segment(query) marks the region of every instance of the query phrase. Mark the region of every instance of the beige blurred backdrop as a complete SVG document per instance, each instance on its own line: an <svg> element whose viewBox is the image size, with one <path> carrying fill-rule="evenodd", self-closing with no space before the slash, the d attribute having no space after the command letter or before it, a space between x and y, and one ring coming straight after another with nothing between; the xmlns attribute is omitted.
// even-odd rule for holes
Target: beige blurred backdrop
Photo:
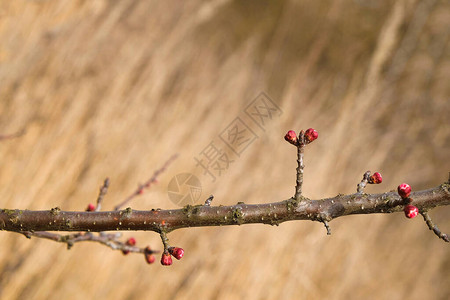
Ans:
<svg viewBox="0 0 450 300"><path fill-rule="evenodd" d="M282 139L287 130L315 127L320 137L306 149L304 194L315 199L353 192L366 169L383 173L383 184L366 188L371 193L393 190L404 181L417 190L434 187L448 179L450 168L450 5L448 1L343 1L110 1L50 1L0 0L0 134L8 134L26 129L24 136L0 142L0 207L42 210L57 206L64 210L84 210L89 202L94 202L103 179L110 176L111 184L103 206L109 211L142 183L174 153L180 154L154 187L131 203L132 209L177 208L168 198L167 186L171 178L181 172L192 172L202 181L202 200L214 193L214 205L229 205L241 201L248 203L266 203L287 199L294 193L296 150ZM185 257L170 267L146 264L142 255L127 255L93 243L76 244L69 252L64 245L6 232L0 234L0 299L450 299L450 247L432 234L420 217L410 220L399 214L342 217L331 222L332 235L328 237L321 223L303 221L283 223L279 226L257 225L177 230L169 235L171 244L185 248ZM259 137L214 181L195 165L195 158L224 131L236 117L242 117ZM262 130L245 117L245 109L263 91L283 112L273 115ZM135 236L139 245L162 249L159 236L152 232L124 233L124 238ZM434 209L430 214L443 231L450 232L450 208Z"/></svg>

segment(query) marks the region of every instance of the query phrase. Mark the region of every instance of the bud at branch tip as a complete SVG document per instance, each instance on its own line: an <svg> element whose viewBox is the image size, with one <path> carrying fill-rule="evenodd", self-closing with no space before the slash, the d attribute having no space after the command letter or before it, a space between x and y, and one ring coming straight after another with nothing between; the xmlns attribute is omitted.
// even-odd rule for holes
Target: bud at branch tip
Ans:
<svg viewBox="0 0 450 300"><path fill-rule="evenodd" d="M284 138L285 138L285 140L294 145L297 145L298 141L297 135L296 135L295 131L291 130L289 130L286 134Z"/></svg>
<svg viewBox="0 0 450 300"><path fill-rule="evenodd" d="M305 131L305 135L304 133L306 143L310 143L317 139L318 137L318 133L315 129L311 128L310 128Z"/></svg>
<svg viewBox="0 0 450 300"><path fill-rule="evenodd" d="M171 255L167 252L163 252L161 259L161 264L164 266L168 266L172 265L172 259Z"/></svg>
<svg viewBox="0 0 450 300"><path fill-rule="evenodd" d="M182 248L176 247L169 247L168 249L169 253L173 256L178 260L180 260L184 255L184 250Z"/></svg>
<svg viewBox="0 0 450 300"><path fill-rule="evenodd" d="M382 181L382 177L380 173L379 172L375 172L374 174L370 176L369 181L369 183L374 184L380 184Z"/></svg>

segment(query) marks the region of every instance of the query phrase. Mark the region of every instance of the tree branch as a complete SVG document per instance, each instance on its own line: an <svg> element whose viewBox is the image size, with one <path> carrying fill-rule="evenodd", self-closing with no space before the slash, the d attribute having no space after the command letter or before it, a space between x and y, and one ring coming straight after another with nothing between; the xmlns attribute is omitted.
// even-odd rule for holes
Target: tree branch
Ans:
<svg viewBox="0 0 450 300"><path fill-rule="evenodd" d="M367 184L378 184L382 182L381 173L375 172L372 176L370 171L365 172L361 181L358 185L356 194L344 195L318 200L312 200L302 195L304 164L303 159L305 146L317 139L318 133L312 127L305 131L301 130L298 136L291 129L285 136L285 140L297 147L297 168L295 193L293 197L283 201L265 204L246 204L242 202L229 206L211 206L213 198L212 194L203 204L194 206L188 205L181 209L140 211L133 210L129 207L123 210L118 210L156 182L158 177L176 157L175 154L143 184L139 185L137 190L111 211L100 212L102 201L110 185L107 177L99 191L96 208L90 203L86 211L63 211L58 207L43 211L1 209L0 214L0 229L24 234L27 238L36 237L66 243L69 249L77 242L86 241L98 242L115 250L121 250L125 255L130 252L143 253L148 264L155 262L154 251L148 247L144 249L135 247L136 241L133 237L124 242L117 241L121 233L111 234L103 231L135 231L139 230L154 231L160 234L164 249L161 258L161 264L167 266L172 264L171 255L179 260L184 256L184 250L179 247L171 247L167 236L169 232L182 228L252 224L257 223L275 225L288 221L301 220L317 221L323 223L329 236L331 232L329 221L344 216L358 214L389 213L403 211L407 218L414 218L420 212L430 230L443 240L449 242L448 235L441 232L426 212L434 207L450 205L450 180L434 188L417 192L411 194L411 187L405 183L398 186L397 193L393 191L381 194L365 194L364 189ZM47 231L75 231L79 233L61 235ZM96 236L91 232L100 232Z"/></svg>
<svg viewBox="0 0 450 300"><path fill-rule="evenodd" d="M235 205L227 206L188 205L181 209L166 210L154 209L147 211L139 211L129 208L120 211L94 212L62 211L56 208L44 211L16 210L3 209L0 213L0 230L20 232L27 231L88 231L92 232L109 231L143 230L168 233L179 228L214 226L238 225L260 223L264 224L277 225L283 222L296 220L327 221L347 215L401 212L405 201L394 191L381 194L354 194L318 200L313 200L303 197L298 201L293 198L279 202L264 204L249 204L239 203ZM412 193L413 204L422 211L430 210L435 207L450 205L449 181L434 188Z"/></svg>

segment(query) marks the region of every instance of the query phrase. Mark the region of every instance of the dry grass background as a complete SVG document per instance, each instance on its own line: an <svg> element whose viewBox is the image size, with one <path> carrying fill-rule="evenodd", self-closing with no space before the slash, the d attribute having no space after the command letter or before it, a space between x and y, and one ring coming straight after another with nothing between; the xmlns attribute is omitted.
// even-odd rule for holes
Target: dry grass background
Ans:
<svg viewBox="0 0 450 300"><path fill-rule="evenodd" d="M0 206L10 208L82 210L95 199L102 180L108 175L112 181L104 209L111 209L175 152L181 155L161 178L160 184L131 204L134 209L177 208L167 197L167 184L175 174L185 171L197 172L203 182L203 198L213 192L216 204L271 202L286 199L294 193L295 149L282 140L286 130L313 127L320 132L319 140L307 148L304 194L314 199L352 192L365 170L380 171L385 178L381 186L367 188L369 193L392 190L401 182L409 182L415 190L436 186L447 179L450 168L450 50L450 4L446 1L226 1L99 1L50 1L0 0L0 132L6 134L26 128L26 136L0 143ZM428 231L421 219L407 220L400 214L345 217L331 222L333 235L327 237L321 224L309 222L289 222L276 227L258 225L180 230L170 234L171 243L185 248L186 257L169 268L146 264L140 255L123 255L96 244L78 244L68 252L63 245L3 232L0 236L0 299L406 299L450 299L450 248ZM284 110L239 159L214 183L194 169L196 156L263 90ZM449 208L435 209L431 214L444 231L450 231ZM158 234L141 232L135 234L139 244L161 248Z"/></svg>

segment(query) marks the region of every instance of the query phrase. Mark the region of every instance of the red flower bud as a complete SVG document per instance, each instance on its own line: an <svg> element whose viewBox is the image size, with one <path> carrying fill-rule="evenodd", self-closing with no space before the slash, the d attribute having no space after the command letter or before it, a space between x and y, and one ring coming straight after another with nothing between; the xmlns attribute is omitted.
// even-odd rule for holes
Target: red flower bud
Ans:
<svg viewBox="0 0 450 300"><path fill-rule="evenodd" d="M145 255L145 259L148 264L150 264L154 263L156 259L154 255L150 254L151 255Z"/></svg>
<svg viewBox="0 0 450 300"><path fill-rule="evenodd" d="M170 247L168 250L170 254L176 258L178 260L179 260L183 257L184 253L184 250L182 248L176 247Z"/></svg>
<svg viewBox="0 0 450 300"><path fill-rule="evenodd" d="M165 251L162 255L161 260L161 264L165 266L169 266L172 265L172 258L170 254L166 252Z"/></svg>
<svg viewBox="0 0 450 300"><path fill-rule="evenodd" d="M86 211L91 212L91 211L95 211L96 207L91 203L89 203L86 209Z"/></svg>
<svg viewBox="0 0 450 300"><path fill-rule="evenodd" d="M289 130L286 134L284 138L285 138L285 140L294 145L296 145L298 141L297 135L296 135L295 131L291 130Z"/></svg>
<svg viewBox="0 0 450 300"><path fill-rule="evenodd" d="M128 239L125 244L128 246L134 246L136 245L136 241L135 238L132 237ZM130 251L128 250L122 250L122 253L125 255L129 254Z"/></svg>
<svg viewBox="0 0 450 300"><path fill-rule="evenodd" d="M129 238L126 242L127 245L131 246L135 246L136 244L136 239L134 237L130 237L132 238Z"/></svg>
<svg viewBox="0 0 450 300"><path fill-rule="evenodd" d="M307 143L311 143L313 141L318 138L318 132L314 129L312 128L308 128L310 129L307 129L304 135Z"/></svg>
<svg viewBox="0 0 450 300"><path fill-rule="evenodd" d="M406 217L411 219L417 216L419 212L418 208L412 205L406 205L404 208L404 212Z"/></svg>
<svg viewBox="0 0 450 300"><path fill-rule="evenodd" d="M155 262L155 256L153 255L153 251L151 250L149 246L147 246L144 250L144 255L145 259L148 264L151 264Z"/></svg>
<svg viewBox="0 0 450 300"><path fill-rule="evenodd" d="M404 183L403 183L398 186L398 194L404 199L409 197L411 192L411 188L408 184Z"/></svg>
<svg viewBox="0 0 450 300"><path fill-rule="evenodd" d="M369 181L370 179L369 183L376 184L380 184L382 181L382 177L380 173L379 172L375 172L374 174L370 176Z"/></svg>

